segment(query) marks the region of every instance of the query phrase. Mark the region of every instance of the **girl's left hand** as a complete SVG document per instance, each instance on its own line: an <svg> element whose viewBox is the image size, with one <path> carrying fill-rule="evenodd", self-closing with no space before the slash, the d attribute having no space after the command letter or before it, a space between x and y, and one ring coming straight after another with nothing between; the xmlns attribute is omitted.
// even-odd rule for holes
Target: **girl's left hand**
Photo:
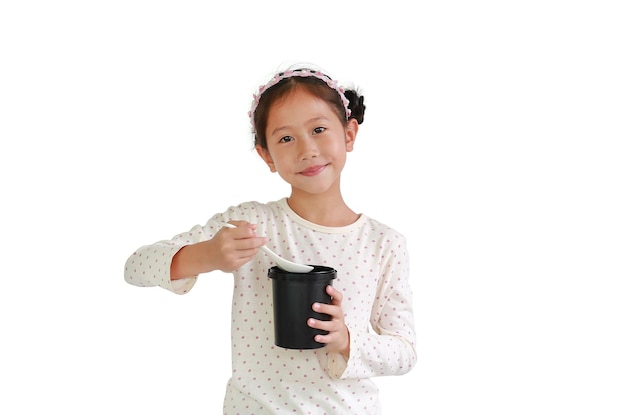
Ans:
<svg viewBox="0 0 626 415"><path fill-rule="evenodd" d="M337 352L343 355L348 360L350 352L350 340L349 331L344 322L344 313L341 306L343 297L340 291L329 285L326 289L327 294L331 296L331 304L315 303L311 306L315 312L327 314L332 318L328 321L324 321L311 318L306 323L311 327L322 330L327 331L328 335L315 335L315 341L326 344L326 347L329 352Z"/></svg>

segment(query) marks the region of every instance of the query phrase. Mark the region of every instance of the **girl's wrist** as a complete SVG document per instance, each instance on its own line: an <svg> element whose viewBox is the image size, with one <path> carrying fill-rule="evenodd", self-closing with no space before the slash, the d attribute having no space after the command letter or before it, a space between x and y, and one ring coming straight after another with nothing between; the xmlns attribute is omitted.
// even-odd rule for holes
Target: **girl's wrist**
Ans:
<svg viewBox="0 0 626 415"><path fill-rule="evenodd" d="M344 346L340 351L340 353L346 360L347 361L349 359L350 355L350 332L346 325L346 332L347 338L346 342Z"/></svg>

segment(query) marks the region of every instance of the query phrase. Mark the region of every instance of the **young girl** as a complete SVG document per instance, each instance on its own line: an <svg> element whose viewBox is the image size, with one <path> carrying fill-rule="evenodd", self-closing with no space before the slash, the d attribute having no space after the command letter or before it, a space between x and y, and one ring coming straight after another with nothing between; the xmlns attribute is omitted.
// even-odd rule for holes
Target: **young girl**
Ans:
<svg viewBox="0 0 626 415"><path fill-rule="evenodd" d="M400 375L410 371L416 362L414 325L409 277L409 261L404 237L384 224L352 210L342 198L340 180L348 152L352 152L365 109L362 96L355 90L345 90L324 73L314 69L298 68L278 73L256 93L249 115L254 131L256 151L272 172L276 172L292 187L289 197L267 203L245 202L215 215L203 226L199 225L168 240L139 248L126 262L125 278L128 283L140 286L159 286L180 294L188 292L201 274L217 270L233 273L234 278L231 323L232 376L229 380L223 406L224 414L381 414L377 388L370 379L375 376ZM265 244L284 258L295 262L332 267L337 270L337 279L326 289L332 300L330 304L313 303L313 310L331 316L329 321L310 319L305 324L329 333L314 338L325 347L309 350L282 349L274 344L271 280L267 276L269 268L275 265L259 248ZM225 228L226 222L237 227Z"/></svg>

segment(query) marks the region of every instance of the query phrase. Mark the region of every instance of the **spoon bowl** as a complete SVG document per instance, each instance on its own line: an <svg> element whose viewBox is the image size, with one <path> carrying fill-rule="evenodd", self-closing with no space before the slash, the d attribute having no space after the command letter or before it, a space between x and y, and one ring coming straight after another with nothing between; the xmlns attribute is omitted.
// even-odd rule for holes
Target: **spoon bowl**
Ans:
<svg viewBox="0 0 626 415"><path fill-rule="evenodd" d="M276 263L279 268L283 270L288 272L301 273L307 273L313 270L315 268L309 265L296 263L285 259L281 257L270 249L264 245L259 248L270 256ZM236 228L236 226L229 223L222 223L223 226L229 228Z"/></svg>

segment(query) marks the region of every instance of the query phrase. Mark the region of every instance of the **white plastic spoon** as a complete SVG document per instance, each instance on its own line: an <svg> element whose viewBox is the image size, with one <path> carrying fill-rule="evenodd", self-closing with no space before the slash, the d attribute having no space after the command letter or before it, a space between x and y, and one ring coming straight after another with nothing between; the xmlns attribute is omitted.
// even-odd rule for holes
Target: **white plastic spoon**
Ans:
<svg viewBox="0 0 626 415"><path fill-rule="evenodd" d="M301 273L307 273L311 271L315 267L308 265L291 262L281 257L264 245L259 248L270 256L276 263L279 268L283 270L288 272ZM236 226L229 223L221 223L224 227L231 228L236 228Z"/></svg>

